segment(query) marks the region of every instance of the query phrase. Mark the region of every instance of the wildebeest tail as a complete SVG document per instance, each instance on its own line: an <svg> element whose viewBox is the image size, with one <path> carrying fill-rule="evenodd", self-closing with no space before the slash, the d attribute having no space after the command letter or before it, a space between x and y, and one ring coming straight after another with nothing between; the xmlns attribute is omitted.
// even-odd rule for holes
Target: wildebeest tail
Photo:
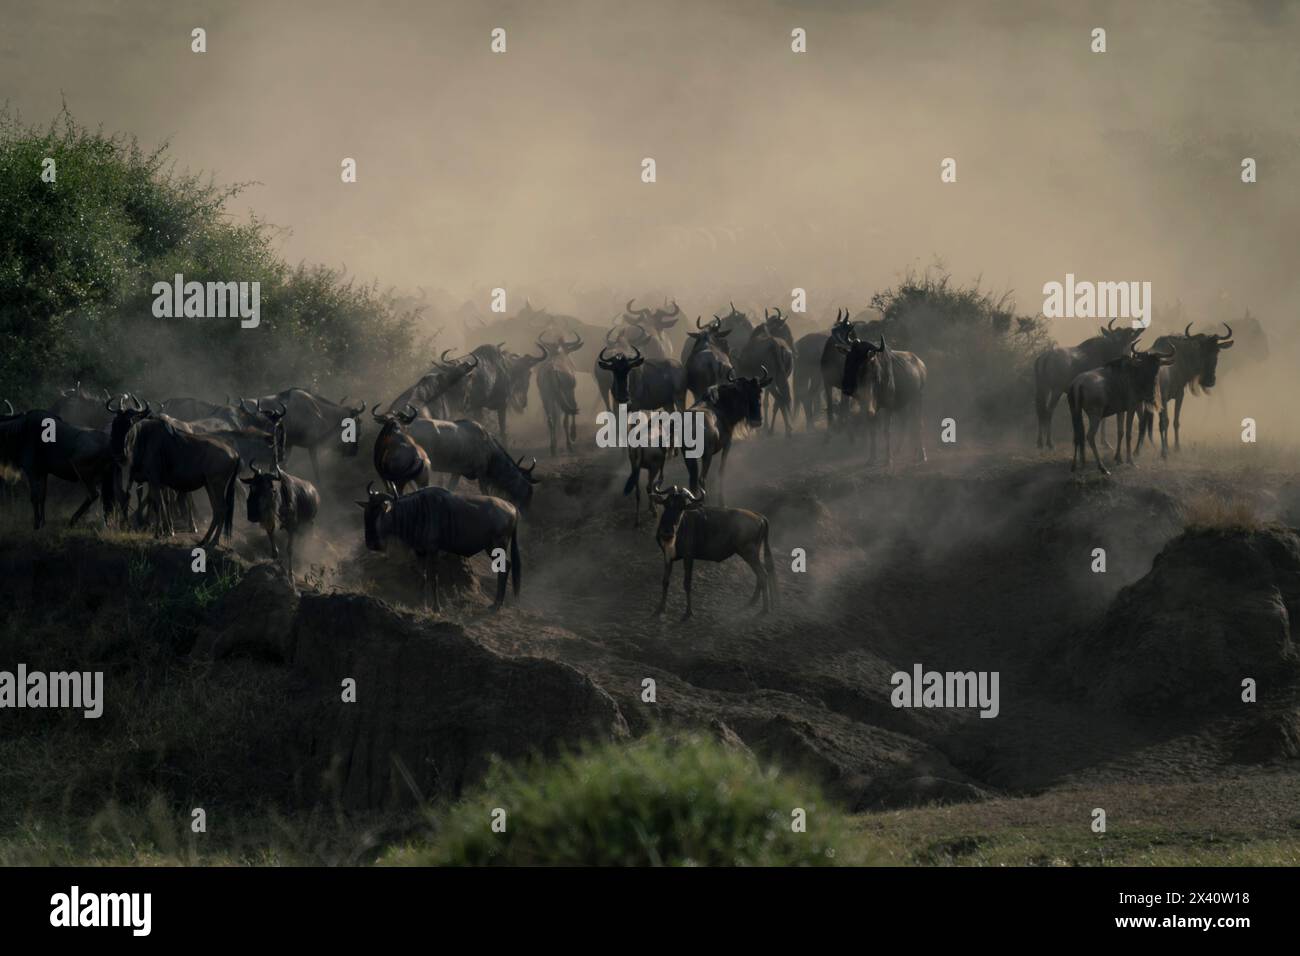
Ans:
<svg viewBox="0 0 1300 956"><path fill-rule="evenodd" d="M763 560L768 579L772 604L776 604L778 590L775 565L769 540L769 523L764 517L762 527Z"/></svg>
<svg viewBox="0 0 1300 956"><path fill-rule="evenodd" d="M513 593L517 598L520 592L521 559L517 539L517 523L516 527L512 529L511 544L511 570Z"/></svg>
<svg viewBox="0 0 1300 956"><path fill-rule="evenodd" d="M224 499L225 511L221 533L228 538L232 536L236 489L241 465L241 461L237 458L233 467L225 488ZM221 539L218 535L218 544Z"/></svg>

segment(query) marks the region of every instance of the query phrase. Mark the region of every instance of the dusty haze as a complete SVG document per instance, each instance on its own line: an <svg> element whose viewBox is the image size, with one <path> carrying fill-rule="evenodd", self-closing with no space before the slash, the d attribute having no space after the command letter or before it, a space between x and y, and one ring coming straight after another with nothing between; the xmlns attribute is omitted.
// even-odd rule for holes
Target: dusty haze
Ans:
<svg viewBox="0 0 1300 956"><path fill-rule="evenodd" d="M1081 278L1151 280L1157 303L1183 299L1198 317L1248 306L1278 332L1292 323L1300 216L1300 104L1300 7L1281 3L608 3L259 3L72 0L36 5L5 1L0 88L26 120L45 122L65 100L79 121L137 134L146 145L170 138L178 165L255 185L235 202L284 227L286 257L343 265L363 279L484 299L497 284L558 309L574 308L574 290L671 291L699 313L740 286L786 301L792 286L806 287L815 313L852 294L861 303L905 269L940 259L959 277L1014 291L1021 312L1040 309L1042 284L1072 271ZM1242 185L1238 166L1245 155L1259 161L1259 183ZM640 161L649 155L658 162L658 183L640 183ZM357 158L359 183L340 183L340 160ZM1108 30L1108 53L1090 53L1090 29ZM790 53L792 28L807 29L809 53ZM191 54L189 31L208 30L208 53ZM508 53L489 52L489 32L507 29ZM958 183L940 183L939 162L957 159Z"/></svg>

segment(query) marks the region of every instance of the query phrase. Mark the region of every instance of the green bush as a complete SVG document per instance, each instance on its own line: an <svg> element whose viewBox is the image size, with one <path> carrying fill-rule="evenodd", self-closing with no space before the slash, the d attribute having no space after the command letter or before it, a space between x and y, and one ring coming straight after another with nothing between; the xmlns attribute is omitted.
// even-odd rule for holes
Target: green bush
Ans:
<svg viewBox="0 0 1300 956"><path fill-rule="evenodd" d="M131 390L163 398L179 394L194 395L196 381L207 398L232 393L259 394L295 385L342 392L378 373L416 371L418 309L404 308L392 294L348 280L342 271L323 266L287 266L275 252L275 230L255 216L235 222L226 207L248 184L223 187L192 174L176 172L166 159L167 144L148 152L133 139L80 127L65 109L47 128L29 126L0 106L0 392L18 404L44 404L80 379L91 389ZM158 319L152 314L153 284L180 273L189 281L259 281L261 326L247 331L226 319ZM41 180L44 159L55 160L56 181Z"/></svg>
<svg viewBox="0 0 1300 956"><path fill-rule="evenodd" d="M498 763L478 790L451 810L431 848L412 847L390 856L386 862L425 865L598 865L602 866L689 865L832 865L848 846L843 818L814 786L758 768L748 756L698 736L675 740L652 736L633 743L612 744L515 769ZM496 807L507 811L505 833L494 833L490 824ZM792 810L806 811L806 832L792 832Z"/></svg>

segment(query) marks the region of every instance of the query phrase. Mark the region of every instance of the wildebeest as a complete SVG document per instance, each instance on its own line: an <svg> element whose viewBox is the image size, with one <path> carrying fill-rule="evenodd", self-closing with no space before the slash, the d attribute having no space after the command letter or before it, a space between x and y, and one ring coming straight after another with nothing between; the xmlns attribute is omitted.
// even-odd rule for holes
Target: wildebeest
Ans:
<svg viewBox="0 0 1300 956"><path fill-rule="evenodd" d="M842 392L846 354L843 347L857 340L857 335L848 310L837 310L837 318L830 331L824 340L818 362L821 381L826 403L827 423L826 441L831 441L834 424L834 392L839 389L841 394L840 405L841 417L847 421L851 396Z"/></svg>
<svg viewBox="0 0 1300 956"><path fill-rule="evenodd" d="M661 437L659 421L652 417L649 422L648 430L649 442L644 446L633 446L628 448L630 473L623 490L624 496L635 493L634 527L640 527L640 505L641 497L639 481L641 473L645 471L649 513L653 516L655 512L654 499L649 497L651 490L661 482L668 458L677 452Z"/></svg>
<svg viewBox="0 0 1300 956"><path fill-rule="evenodd" d="M714 315L714 329L723 350L729 355L738 353L752 333L754 326L746 314L736 309L733 303L729 303L730 309L727 315L721 317ZM689 337L684 346L681 357L682 364L686 366L688 357L695 349L695 345ZM699 321L697 316L697 329L699 326ZM687 333L692 337L696 333Z"/></svg>
<svg viewBox="0 0 1300 956"><path fill-rule="evenodd" d="M1180 427L1181 407L1188 389L1195 393L1201 389L1210 389L1216 385L1219 353L1234 346L1232 327L1224 322L1228 334L1201 333L1191 334L1192 323L1188 323L1182 335L1161 336L1152 345L1152 350L1166 351L1176 348L1176 357L1172 365L1162 368L1157 378L1155 405L1159 410L1162 457L1168 457L1167 433L1169 422L1168 406L1172 402L1174 406L1175 451L1180 450ZM1152 427L1155 413L1147 408L1140 418L1138 447L1141 448L1143 436L1153 442Z"/></svg>
<svg viewBox="0 0 1300 956"><path fill-rule="evenodd" d="M733 368L728 341L731 330L723 329L721 319L715 315L713 321L707 326L703 326L698 315L696 322L698 332L688 332L687 349L683 363L686 374L688 388L691 393L693 401L698 402L703 398L711 387L725 381Z"/></svg>
<svg viewBox="0 0 1300 956"><path fill-rule="evenodd" d="M98 499L102 501L105 524L110 517L115 501L113 467L108 435L103 429L83 427L66 422L47 409L34 409L25 413L6 416L0 422L0 467L21 473L28 483L35 530L44 526L48 475L80 484L86 489L87 497L70 519L70 525L75 524Z"/></svg>
<svg viewBox="0 0 1300 956"><path fill-rule="evenodd" d="M769 432L774 431L776 410L782 414L787 436L791 434L791 375L793 371L793 339L787 321L778 307L770 317L764 309L764 323L754 329L740 351L735 364L737 373L743 376L754 376L763 366L771 371L772 385L765 393L765 398L770 396L773 403L769 421Z"/></svg>
<svg viewBox="0 0 1300 956"><path fill-rule="evenodd" d="M333 441L336 449L345 457L355 457L359 450L362 414L368 405L364 402L354 407L346 404L346 397L337 403L316 395L305 389L294 387L257 400L258 406L285 407L284 428L285 459L293 448L305 448L310 458L315 478L319 483L320 475L317 454L318 450ZM350 430L344 427L349 421L353 424Z"/></svg>
<svg viewBox="0 0 1300 956"><path fill-rule="evenodd" d="M820 391L821 379L820 370L822 355L830 334L821 332L811 332L798 339L794 348L794 367L792 377L792 399L795 410L803 409L807 430L812 430L816 420L817 397Z"/></svg>
<svg viewBox="0 0 1300 956"><path fill-rule="evenodd" d="M523 413L527 409L531 378L534 371L547 357L548 353L544 350L542 355L518 354L507 351L503 352L509 381L509 396L511 408L518 413Z"/></svg>
<svg viewBox="0 0 1300 956"><path fill-rule="evenodd" d="M102 396L97 396L81 387L81 383L77 382L73 388L61 391L59 398L49 407L50 413L69 424L92 429L101 429L107 427L112 418L111 414L106 414L104 404L106 399L111 399L111 394L104 388Z"/></svg>
<svg viewBox="0 0 1300 956"><path fill-rule="evenodd" d="M671 357L673 349L668 330L675 326L679 320L680 308L674 300L670 309L666 306L661 309L633 309L633 300L628 301L622 321L641 333L641 335L630 335L627 340L629 345L635 343L649 359L665 359Z"/></svg>
<svg viewBox="0 0 1300 956"><path fill-rule="evenodd" d="M525 469L521 459L515 462L496 438L491 435L480 423L470 420L445 421L419 417L407 426L407 432L427 453L433 472L449 475L447 487L454 491L462 477L477 482L482 493L498 493L504 496L523 512L527 511L533 495L533 488L540 480L533 476L536 459Z"/></svg>
<svg viewBox="0 0 1300 956"><path fill-rule="evenodd" d="M1157 377L1161 370L1175 361L1176 351L1159 352L1154 349L1139 353L1134 342L1128 355L1111 360L1102 366L1082 373L1075 378L1068 388L1068 400L1073 430L1072 472L1086 465L1083 415L1087 413L1089 420L1087 439L1094 453L1099 470L1104 474L1109 474L1102 462L1096 443L1096 433L1102 422L1110 415L1122 416L1118 421L1125 441L1121 443L1118 425L1115 458L1115 464L1121 461L1121 445L1128 449L1128 462L1132 461L1132 422L1135 414L1154 403Z"/></svg>
<svg viewBox="0 0 1300 956"><path fill-rule="evenodd" d="M1034 360L1035 389L1035 405L1038 423L1037 446L1052 448L1052 419L1057 403L1078 375L1126 354L1145 329L1126 326L1116 329L1112 318L1106 327L1099 327L1099 335L1090 338L1073 347L1058 347L1045 351Z"/></svg>
<svg viewBox="0 0 1300 956"><path fill-rule="evenodd" d="M630 410L649 410L662 408L669 411L685 409L686 395L686 372L676 360L670 359L651 360L641 354L640 350L633 346L634 355L630 358L620 351L606 359L607 346L599 353L597 361L598 368L608 373L611 380L610 392L615 404L626 404Z"/></svg>
<svg viewBox="0 0 1300 956"><path fill-rule="evenodd" d="M679 560L684 561L684 588L686 596L686 609L683 619L692 617L692 587L693 565L696 560L720 562L738 554L756 574L756 586L749 602L750 607L762 596L764 614L777 604L777 588L775 568L769 540L769 524L766 517L751 511L719 507L706 507L704 491L697 497L688 490L674 486L669 490L652 489L650 495L664 508L655 534L664 559L661 599L655 615L661 615L665 608L673 563Z"/></svg>
<svg viewBox="0 0 1300 956"><path fill-rule="evenodd" d="M438 419L448 418L451 407L459 407L464 401L466 386L465 380L474 370L478 363L477 357L471 356L465 360L447 360L451 350L447 349L425 374L413 385L406 389L387 406L389 412L409 405L422 415Z"/></svg>
<svg viewBox="0 0 1300 956"><path fill-rule="evenodd" d="M122 488L127 489L136 482L149 486L147 500L155 515L155 533L174 532L170 510L164 503L163 489L170 489L182 495L202 489L206 490L212 513L211 523L200 544L219 544L222 536L231 534L235 494L240 467L240 455L230 443L215 437L183 431L176 421L166 416L155 418L147 401L143 409L127 409L123 402L111 427L110 444L113 461L123 472Z"/></svg>
<svg viewBox="0 0 1300 956"><path fill-rule="evenodd" d="M579 411L576 400L576 371L570 355L583 347L583 339L579 336L570 342L556 341L548 345L539 339L537 345L550 355L537 366L537 377L538 387L548 428L552 456L557 455L557 428L563 433L567 451L572 452L576 438L576 419Z"/></svg>
<svg viewBox="0 0 1300 956"><path fill-rule="evenodd" d="M514 356L504 352L501 345L486 344L476 347L471 353L478 363L474 374L467 379L468 384L463 405L464 412L476 419L483 409L496 412L498 424L498 434L503 442L507 441L507 411L511 408L521 412L526 406L528 388L532 367L544 359L527 356Z"/></svg>
<svg viewBox="0 0 1300 956"><path fill-rule="evenodd" d="M261 472L254 460L250 465L252 476L240 479L248 488L247 516L249 521L262 527L268 538L273 559L279 559L275 538L277 527L287 535L286 554L288 571L292 574L295 536L308 530L318 514L320 499L317 490L309 481L284 473L277 463L270 472Z"/></svg>
<svg viewBox="0 0 1300 956"><path fill-rule="evenodd" d="M417 417L417 411L408 404L405 409L380 415L372 411L375 421L382 426L373 446L373 464L380 478L393 494L399 495L403 493L407 485L413 483L422 489L431 483L432 471L429 456L420 445L406 430Z"/></svg>
<svg viewBox="0 0 1300 956"><path fill-rule="evenodd" d="M702 455L699 459L684 455L692 492L701 492L705 487L712 460L715 455L720 455L718 479L718 501L720 506L725 504L725 470L735 428L742 422L757 430L762 424L762 391L771 380L766 368L760 369L760 376L756 378L739 378L728 368L728 380L706 392L704 399L693 406L685 413L699 415L703 437Z"/></svg>
<svg viewBox="0 0 1300 956"><path fill-rule="evenodd" d="M855 332L850 329L845 340L834 344L844 356L844 375L841 388L846 397L860 396L870 432L869 463L875 460L878 434L883 430L886 464L892 463L891 426L894 414L911 415L915 426L916 461L923 462L927 460L924 442L924 396L927 374L925 363L912 352L891 349L882 334L878 345L858 339Z"/></svg>
<svg viewBox="0 0 1300 956"><path fill-rule="evenodd" d="M385 551L389 540L395 537L413 550L422 563L424 600L427 606L429 585L432 576L433 610L440 611L437 559L442 550L466 558L486 551L495 563L502 556L493 552L509 547L509 558L504 570L497 570L497 590L493 610L499 609L504 601L508 573L512 578L515 597L520 592L521 562L517 538L519 514L514 506L499 498L477 495L460 495L439 487L424 488L407 495L397 496L376 491L368 485L368 501L358 503L365 511L365 542L370 550Z"/></svg>

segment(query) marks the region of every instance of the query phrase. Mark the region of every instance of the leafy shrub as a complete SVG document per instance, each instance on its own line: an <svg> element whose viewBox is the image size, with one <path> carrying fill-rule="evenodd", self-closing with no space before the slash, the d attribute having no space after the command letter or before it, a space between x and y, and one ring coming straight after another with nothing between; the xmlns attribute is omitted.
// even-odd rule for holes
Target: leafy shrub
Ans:
<svg viewBox="0 0 1300 956"><path fill-rule="evenodd" d="M477 792L452 809L432 849L411 849L390 858L388 862L449 865L827 865L835 862L835 849L848 847L842 816L809 784L759 769L747 756L695 735L675 741L655 735L630 744L606 744L582 753L518 768L497 764ZM490 825L494 808L504 808L508 813L505 833L494 833ZM805 809L807 832L792 832L792 810Z"/></svg>

